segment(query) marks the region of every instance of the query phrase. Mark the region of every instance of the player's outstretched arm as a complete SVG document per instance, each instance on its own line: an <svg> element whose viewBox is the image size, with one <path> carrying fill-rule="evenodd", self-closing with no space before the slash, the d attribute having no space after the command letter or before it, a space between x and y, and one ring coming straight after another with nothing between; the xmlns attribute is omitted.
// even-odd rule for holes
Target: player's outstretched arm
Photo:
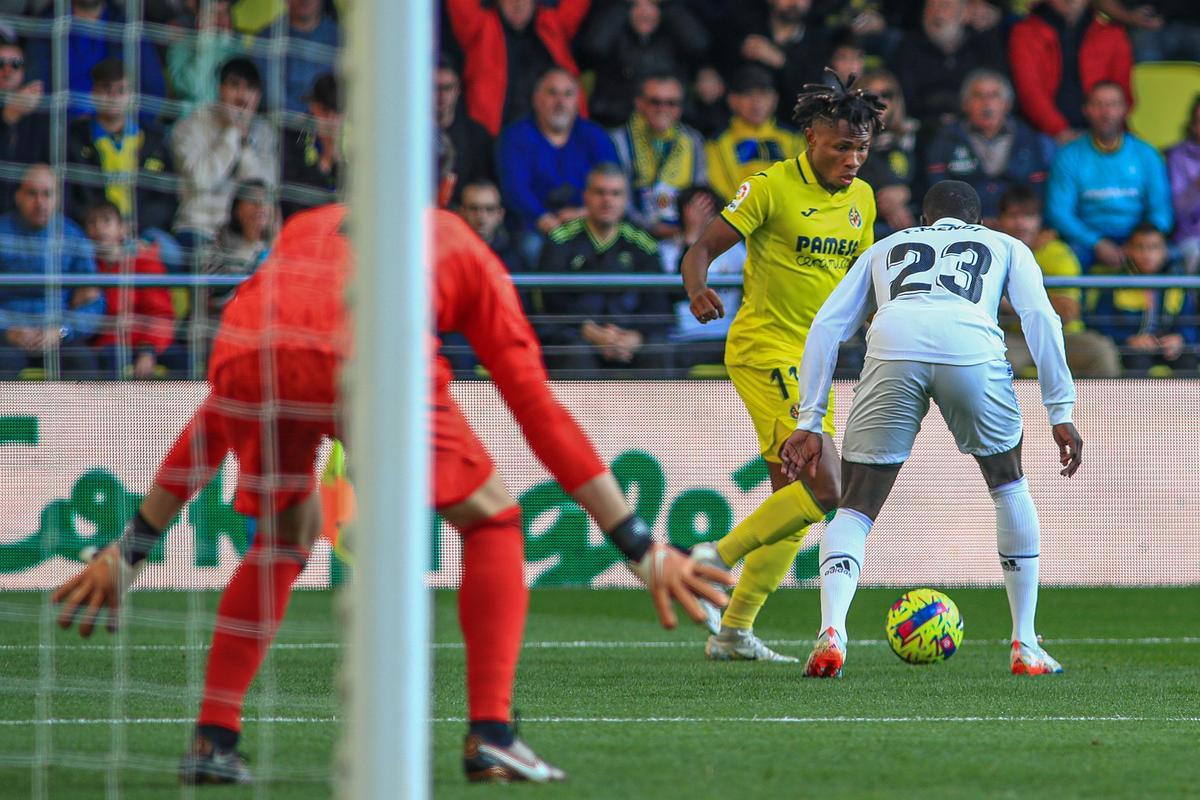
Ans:
<svg viewBox="0 0 1200 800"><path fill-rule="evenodd" d="M723 609L728 603L727 595L713 585L714 582L730 586L734 583L732 573L695 562L689 554L670 545L651 541L649 527L637 516L632 516L608 534L610 540L628 557L631 570L640 577L650 593L661 625L668 630L677 626L677 616L673 607L674 600L695 623L703 623L706 616L697 598L702 598Z"/></svg>
<svg viewBox="0 0 1200 800"><path fill-rule="evenodd" d="M726 221L718 216L709 222L700 237L685 253L680 269L690 304L690 309L696 319L703 324L723 317L725 312L718 293L707 286L707 272L713 260L731 248L740 238L738 232Z"/></svg>
<svg viewBox="0 0 1200 800"><path fill-rule="evenodd" d="M631 570L640 577L650 592L661 624L668 629L675 628L677 620L672 603L677 601L688 616L700 624L706 618L697 600L700 596L719 607L727 605L727 596L711 583L733 586L733 579L730 573L697 563L686 553L672 546L652 541L650 531L646 523L630 511L626 500L611 472L606 470L569 492L572 496L597 522L608 538L627 559Z"/></svg>
<svg viewBox="0 0 1200 800"><path fill-rule="evenodd" d="M1060 462L1063 468L1059 473L1067 478L1073 476L1081 464L1081 458L1082 440L1073 423L1065 422L1053 426L1052 431L1054 439L1059 448Z"/></svg>

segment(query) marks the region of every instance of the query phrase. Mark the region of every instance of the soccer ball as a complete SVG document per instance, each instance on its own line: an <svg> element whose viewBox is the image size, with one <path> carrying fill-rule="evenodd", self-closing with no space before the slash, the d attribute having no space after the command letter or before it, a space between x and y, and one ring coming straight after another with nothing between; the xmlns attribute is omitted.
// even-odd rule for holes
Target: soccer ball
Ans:
<svg viewBox="0 0 1200 800"><path fill-rule="evenodd" d="M890 608L887 614L885 633L892 650L904 661L914 664L927 664L946 660L956 652L961 643L963 635L963 620L955 603L944 593L926 588L910 590L900 597Z"/></svg>

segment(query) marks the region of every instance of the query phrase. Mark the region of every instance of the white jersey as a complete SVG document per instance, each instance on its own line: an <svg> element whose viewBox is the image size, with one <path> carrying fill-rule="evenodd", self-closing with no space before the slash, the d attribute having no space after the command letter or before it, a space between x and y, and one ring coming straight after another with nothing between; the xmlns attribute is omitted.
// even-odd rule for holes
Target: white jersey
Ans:
<svg viewBox="0 0 1200 800"><path fill-rule="evenodd" d="M1039 372L1043 396L1053 425L1070 420L1075 394L1066 361L1060 321L1044 289L1041 271L1028 247L1009 235L946 217L929 226L906 229L881 240L864 252L820 309L810 329L800 372L801 407L797 427L820 432L839 343L850 337L874 313L867 337L867 357L888 361L901 360L940 364L971 365L1005 358L1004 337L997 320L1000 300L1006 294L1018 315Z"/></svg>

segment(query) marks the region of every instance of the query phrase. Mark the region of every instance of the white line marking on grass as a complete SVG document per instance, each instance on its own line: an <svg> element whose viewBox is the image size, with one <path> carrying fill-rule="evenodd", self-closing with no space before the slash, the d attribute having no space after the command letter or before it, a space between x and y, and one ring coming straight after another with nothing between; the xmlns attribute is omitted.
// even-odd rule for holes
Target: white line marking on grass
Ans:
<svg viewBox="0 0 1200 800"><path fill-rule="evenodd" d="M1200 717L1092 716L957 716L851 717L630 717L523 717L521 722L543 724L658 724L733 723L805 724L936 723L1029 722L1171 722L1200 723ZM183 718L52 718L41 720L0 720L0 727L135 725L194 725L194 717ZM342 722L340 717L264 717L244 719L245 724L327 724ZM430 720L435 724L464 724L468 719L461 717L443 717Z"/></svg>
<svg viewBox="0 0 1200 800"><path fill-rule="evenodd" d="M579 640L575 641L530 641L523 644L524 649L663 649L692 648L701 646L701 640L652 640L646 641ZM1200 637L1177 637L1103 638L1055 638L1045 640L1048 646L1193 645L1200 644ZM38 651L48 649L58 651L101 651L118 649L118 645L101 643L79 644L29 644L0 645L0 651ZM129 651L171 652L193 650L207 650L210 645L158 644L136 644L123 647ZM344 644L337 642L311 642L291 643L285 642L272 645L273 650L319 650L340 649ZM778 646L807 647L813 642L809 639L765 639L766 644ZM435 650L463 650L464 644L460 642L435 642L429 646ZM853 646L882 647L887 645L887 641L875 639L853 640ZM978 641L983 644L1010 644L1008 639L987 639Z"/></svg>
<svg viewBox="0 0 1200 800"><path fill-rule="evenodd" d="M129 718L125 719L109 718L52 718L36 720L0 720L0 727L45 726L82 726L127 724L128 725L156 725L195 724L195 717L187 718ZM341 720L336 717L264 717L243 719L244 724L266 723L275 724L296 724L335 723Z"/></svg>

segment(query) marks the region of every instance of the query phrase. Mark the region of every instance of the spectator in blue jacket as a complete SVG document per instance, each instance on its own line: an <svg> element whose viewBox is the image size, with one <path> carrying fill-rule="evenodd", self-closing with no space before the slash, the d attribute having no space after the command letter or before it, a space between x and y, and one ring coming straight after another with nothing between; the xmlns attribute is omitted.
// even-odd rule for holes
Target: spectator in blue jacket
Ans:
<svg viewBox="0 0 1200 800"><path fill-rule="evenodd" d="M127 61L122 40L106 38L98 32L74 23L79 22L101 22L119 25L125 24L125 11L109 4L106 0L71 0L71 22L66 54L67 86L71 93L72 101L68 108L68 116L72 118L94 111L91 101L93 68L102 61L112 58ZM155 44L143 37L138 52L139 76L138 85L130 88L144 96L161 99L166 97L166 87L163 72ZM31 39L27 49L30 78L42 81L48 93L55 88L51 74L52 57L49 37ZM143 124L147 124L157 116L157 108L143 108L139 114ZM55 11L51 6L43 16L52 20Z"/></svg>
<svg viewBox="0 0 1200 800"><path fill-rule="evenodd" d="M299 114L308 112L307 97L318 77L333 71L336 66L337 56L336 49L341 43L341 29L335 20L324 12L323 0L287 0L287 16L284 34L286 55L282 87L284 93L282 97L277 96L270 61L260 58L258 65L266 79L268 107L274 109L279 108ZM269 37L273 32L272 26L263 31Z"/></svg>
<svg viewBox="0 0 1200 800"><path fill-rule="evenodd" d="M99 288L65 288L55 298L45 286L31 287L7 287L0 292L0 379L16 378L25 367L42 367L48 351L60 349L63 376L80 378L94 376L97 370L96 355L87 343L104 319L106 305ZM0 217L0 272L43 274L95 274L97 270L91 243L79 227L59 212L57 180L46 164L34 164L27 169L15 194L15 210Z"/></svg>
<svg viewBox="0 0 1200 800"><path fill-rule="evenodd" d="M999 214L999 199L1010 186L1028 186L1040 195L1048 170L1047 143L1033 129L1012 115L1014 93L1012 85L1002 73L988 69L977 69L966 76L961 90L962 118L942 128L928 149L926 169L930 185L942 180L951 179L967 182L975 188L980 198L982 216L986 224L991 224Z"/></svg>
<svg viewBox="0 0 1200 800"><path fill-rule="evenodd" d="M1151 145L1125 130L1125 120L1128 109L1123 90L1114 82L1100 82L1089 91L1084 111L1091 132L1061 148L1053 163L1046 191L1046 220L1075 251L1085 270L1093 265L1100 269L1116 270L1122 267L1124 254L1120 246L1140 223L1148 222L1167 234L1174 224L1170 187L1164 158Z"/></svg>
<svg viewBox="0 0 1200 800"><path fill-rule="evenodd" d="M1093 311L1097 328L1124 345L1122 360L1126 370L1146 371L1155 376L1187 371L1194 374L1197 363L1196 346L1199 337L1196 322L1197 305L1195 291L1173 288L1164 290L1124 289L1106 290L1101 293ZM1126 269L1132 275L1149 275L1181 272L1177 265L1170 263L1166 239L1161 230L1149 223L1141 223L1132 232L1125 243Z"/></svg>
<svg viewBox="0 0 1200 800"><path fill-rule="evenodd" d="M502 193L527 264L537 264L544 236L559 226L584 215L582 195L590 169L601 163L618 161L613 142L599 125L578 118L578 79L566 70L557 67L546 71L536 83L532 97L533 117L512 123L501 131L497 163Z"/></svg>

